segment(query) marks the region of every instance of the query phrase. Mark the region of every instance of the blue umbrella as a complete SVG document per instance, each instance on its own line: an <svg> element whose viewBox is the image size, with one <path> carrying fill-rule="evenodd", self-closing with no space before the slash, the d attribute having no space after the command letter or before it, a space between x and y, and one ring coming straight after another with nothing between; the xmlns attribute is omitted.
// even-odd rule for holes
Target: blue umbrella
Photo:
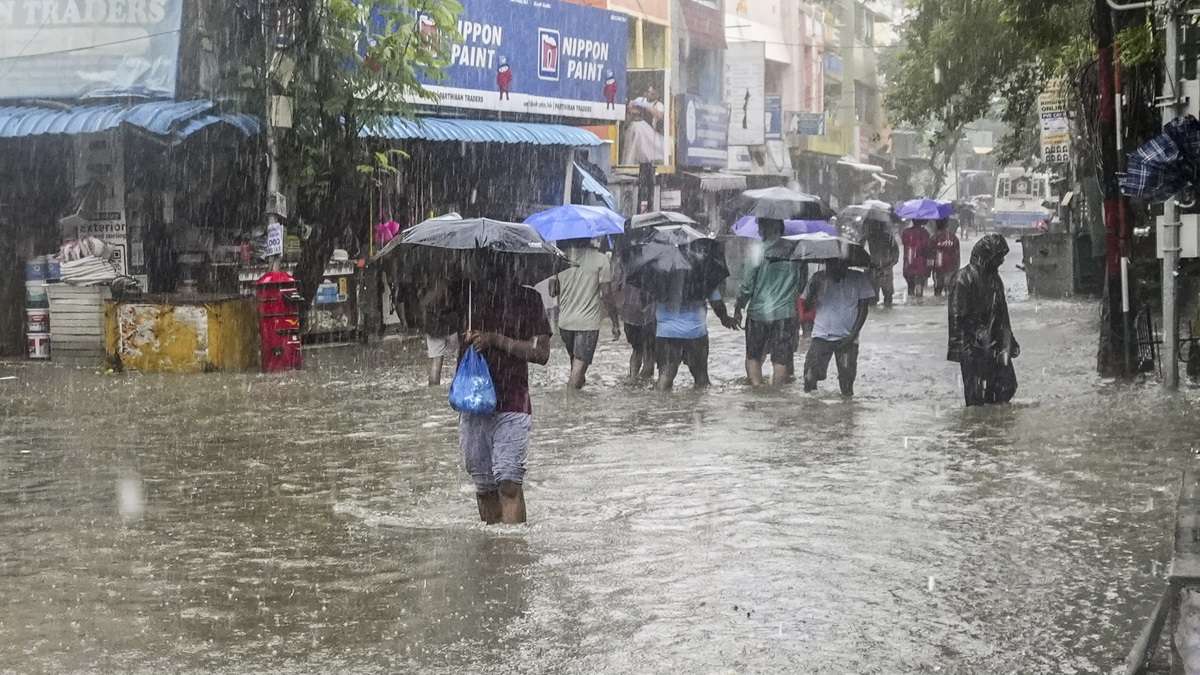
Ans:
<svg viewBox="0 0 1200 675"><path fill-rule="evenodd" d="M823 232L833 235L837 235L837 229L826 220L784 220L784 236ZM732 230L737 236L749 238L761 239L757 218L751 215L747 215L738 220L733 226Z"/></svg>
<svg viewBox="0 0 1200 675"><path fill-rule="evenodd" d="M925 198L920 198L903 202L896 210L896 215L902 219L919 220L939 220L947 218L953 214L953 205L947 202Z"/></svg>
<svg viewBox="0 0 1200 675"><path fill-rule="evenodd" d="M559 241L573 239L589 239L609 235L624 233L624 218L606 207L569 204L552 208L529 216L524 222L533 227L547 241Z"/></svg>

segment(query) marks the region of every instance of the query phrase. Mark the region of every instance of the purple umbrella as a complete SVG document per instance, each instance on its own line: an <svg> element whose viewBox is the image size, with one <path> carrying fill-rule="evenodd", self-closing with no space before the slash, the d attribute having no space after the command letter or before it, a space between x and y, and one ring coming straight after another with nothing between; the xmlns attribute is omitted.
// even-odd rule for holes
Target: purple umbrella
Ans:
<svg viewBox="0 0 1200 675"><path fill-rule="evenodd" d="M948 218L953 212L953 206L948 202L924 198L920 198L903 202L896 210L896 215L902 219L917 220L939 220Z"/></svg>
<svg viewBox="0 0 1200 675"><path fill-rule="evenodd" d="M834 235L838 234L836 228L826 220L784 220L784 236L789 236L822 232ZM756 216L748 215L738 220L733 226L732 230L738 237L761 239Z"/></svg>

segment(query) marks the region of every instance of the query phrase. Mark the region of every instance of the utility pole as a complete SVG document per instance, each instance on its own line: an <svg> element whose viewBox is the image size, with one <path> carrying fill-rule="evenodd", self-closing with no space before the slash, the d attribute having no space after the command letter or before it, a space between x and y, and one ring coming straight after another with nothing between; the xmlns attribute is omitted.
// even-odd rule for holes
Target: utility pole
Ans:
<svg viewBox="0 0 1200 675"><path fill-rule="evenodd" d="M1098 370L1102 376L1128 375L1123 366L1121 338L1123 331L1122 323L1120 256L1120 219L1121 199L1116 172L1119 166L1116 139L1116 103L1114 87L1114 35L1111 9L1107 0L1095 0L1095 35L1097 48L1099 103L1098 128L1101 156L1099 177L1102 189L1106 247L1102 321L1097 362Z"/></svg>
<svg viewBox="0 0 1200 675"><path fill-rule="evenodd" d="M1164 202L1164 211L1160 219L1163 257L1162 265L1163 347L1162 351L1164 387L1175 390L1178 386L1178 336L1176 271L1178 267L1180 255L1180 234L1181 224L1175 199L1171 197ZM1165 63L1163 89L1160 102L1164 124L1177 116L1180 103L1180 94L1178 74L1178 18L1174 2L1168 2L1165 14Z"/></svg>

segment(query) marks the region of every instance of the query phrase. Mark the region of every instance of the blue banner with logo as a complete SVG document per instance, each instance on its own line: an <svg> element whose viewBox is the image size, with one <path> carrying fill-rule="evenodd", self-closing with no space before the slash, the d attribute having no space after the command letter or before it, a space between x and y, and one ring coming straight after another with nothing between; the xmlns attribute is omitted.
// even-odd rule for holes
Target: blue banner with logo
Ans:
<svg viewBox="0 0 1200 675"><path fill-rule="evenodd" d="M677 143L677 162L683 167L725 168L727 162L728 146L728 131L730 115L728 108L723 104L706 103L698 97L690 95L681 95L679 99L679 108Z"/></svg>
<svg viewBox="0 0 1200 675"><path fill-rule="evenodd" d="M777 140L783 138L783 112L782 97L778 95L765 95L765 138Z"/></svg>
<svg viewBox="0 0 1200 675"><path fill-rule="evenodd" d="M80 0L34 1L0 0L0 99L20 98L75 99L86 97L142 96L171 98L175 95L183 0Z"/></svg>
<svg viewBox="0 0 1200 675"><path fill-rule="evenodd" d="M425 87L440 97L440 106L602 120L624 120L629 19L621 13L551 0L460 0L463 10L457 23L461 41L453 45L450 64L443 79L421 78ZM437 30L432 21L419 15L421 30Z"/></svg>

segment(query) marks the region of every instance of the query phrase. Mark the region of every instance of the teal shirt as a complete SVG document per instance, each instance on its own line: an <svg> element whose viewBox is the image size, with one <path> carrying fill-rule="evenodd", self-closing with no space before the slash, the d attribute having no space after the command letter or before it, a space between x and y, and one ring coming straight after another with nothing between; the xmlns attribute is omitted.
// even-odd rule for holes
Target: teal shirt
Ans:
<svg viewBox="0 0 1200 675"><path fill-rule="evenodd" d="M796 300L804 284L806 275L806 264L783 260L770 260L764 259L759 265L747 267L744 272L739 296L747 308L747 317L755 321L768 322L796 318Z"/></svg>

